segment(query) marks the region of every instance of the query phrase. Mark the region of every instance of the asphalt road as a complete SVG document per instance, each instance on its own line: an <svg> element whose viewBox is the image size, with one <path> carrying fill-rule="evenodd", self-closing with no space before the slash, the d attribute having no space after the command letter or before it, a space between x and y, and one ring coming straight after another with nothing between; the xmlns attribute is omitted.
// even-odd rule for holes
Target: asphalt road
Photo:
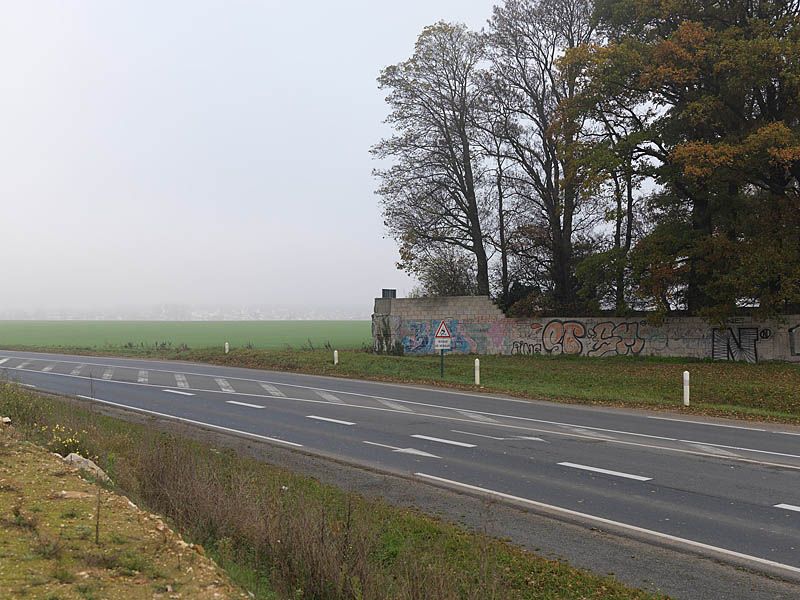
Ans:
<svg viewBox="0 0 800 600"><path fill-rule="evenodd" d="M564 405L409 386L183 363L0 351L0 371L22 384L173 419L411 477L446 488L489 497L571 521L668 546L675 546L792 580L800 580L800 428L701 419L614 409Z"/></svg>

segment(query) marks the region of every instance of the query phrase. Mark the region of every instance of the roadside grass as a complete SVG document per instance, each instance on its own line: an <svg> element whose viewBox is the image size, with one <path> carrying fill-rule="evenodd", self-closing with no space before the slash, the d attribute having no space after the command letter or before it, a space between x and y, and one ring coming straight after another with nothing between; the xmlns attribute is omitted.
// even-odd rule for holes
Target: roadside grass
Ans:
<svg viewBox="0 0 800 600"><path fill-rule="evenodd" d="M218 567L204 558L163 525L162 521L129 505L127 499L111 493L84 479L47 451L26 441L11 428L3 427L0 431L0 598L99 598L121 600L131 598L167 598L173 590L187 597L202 599L248 597L242 589L236 590Z"/></svg>
<svg viewBox="0 0 800 600"><path fill-rule="evenodd" d="M563 402L678 411L685 413L800 424L800 364L769 362L756 364L673 358L641 357L620 357L598 358L536 355L532 356L481 356L481 392L510 394L519 397ZM339 350L340 364L334 367L331 350L273 350L233 348L227 356L221 348L132 350L122 347L94 351L78 348L27 348L28 350L183 360L229 366L451 387L475 391L473 372L475 356L449 355L445 357L445 378L439 378L439 356L397 356L377 355L365 350ZM691 373L691 405L687 408L682 406L682 374L685 369Z"/></svg>
<svg viewBox="0 0 800 600"><path fill-rule="evenodd" d="M0 414L11 416L17 429L31 440L47 446L51 441L50 433L57 424L69 432L86 432L82 438L83 450L96 456L120 490L147 509L167 516L178 530L203 547L224 567L231 578L261 599L367 600L385 598L400 600L450 599L647 599L655 596L625 587L610 577L600 577L573 568L562 562L544 559L483 534L468 532L415 511L393 507L379 500L363 498L274 466L239 456L229 450L219 450L147 427L106 417L55 398L38 395L6 383L0 389ZM133 571L144 566L127 565Z"/></svg>
<svg viewBox="0 0 800 600"><path fill-rule="evenodd" d="M226 341L235 347L251 346L255 348L284 349L288 346L296 348L320 348L328 344L341 348L358 348L365 344L371 344L371 323L367 321L204 321L189 322L180 321L0 321L0 347L37 346L57 347L76 346L86 349L100 349L108 347L123 347L132 352L158 348L211 347L222 347Z"/></svg>

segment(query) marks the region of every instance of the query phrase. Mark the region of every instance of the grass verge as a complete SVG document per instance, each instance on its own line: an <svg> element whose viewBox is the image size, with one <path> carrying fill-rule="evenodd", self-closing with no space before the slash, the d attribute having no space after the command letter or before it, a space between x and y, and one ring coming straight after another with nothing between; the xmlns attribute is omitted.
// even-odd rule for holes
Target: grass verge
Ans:
<svg viewBox="0 0 800 600"><path fill-rule="evenodd" d="M626 357L594 358L534 356L481 356L481 391L505 393L521 397L566 402L681 411L689 413L800 424L800 365L774 362L754 364L651 357ZM221 365L398 382L430 384L474 390L473 379L474 356L454 355L445 357L445 378L439 378L439 358L434 356L385 356L363 351L340 351L340 364L334 368L331 351L322 350L268 350L236 348L226 355L221 349L131 349L122 347L88 348L49 348L29 347L25 350L183 360ZM682 407L682 372L690 370L692 397L690 408Z"/></svg>
<svg viewBox="0 0 800 600"><path fill-rule="evenodd" d="M220 568L201 554L201 549L186 543L155 516L140 510L126 499L80 477L77 471L40 447L23 440L12 428L0 426L0 598L44 598L51 600L72 598L120 600L134 598L193 598L211 600L215 598L248 598L246 592L235 588Z"/></svg>
<svg viewBox="0 0 800 600"><path fill-rule="evenodd" d="M211 552L232 578L259 598L286 598L328 600L368 600L388 597L397 600L449 599L646 599L654 596L627 588L611 578L592 575L557 561L547 560L484 535L471 533L411 510L401 509L334 488L276 467L145 427L99 415L54 398L37 395L10 384L0 386L0 414L11 415L19 432L41 445L62 447L67 438L72 450L96 458L121 490L138 503L169 518L176 528Z"/></svg>

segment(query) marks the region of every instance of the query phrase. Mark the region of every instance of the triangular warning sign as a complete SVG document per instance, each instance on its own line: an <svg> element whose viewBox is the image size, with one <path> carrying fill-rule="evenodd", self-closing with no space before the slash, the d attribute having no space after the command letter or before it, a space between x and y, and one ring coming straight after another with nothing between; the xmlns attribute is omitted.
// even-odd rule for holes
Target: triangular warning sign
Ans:
<svg viewBox="0 0 800 600"><path fill-rule="evenodd" d="M437 338L452 338L449 328L444 320L440 322L440 323L436 331L435 336Z"/></svg>

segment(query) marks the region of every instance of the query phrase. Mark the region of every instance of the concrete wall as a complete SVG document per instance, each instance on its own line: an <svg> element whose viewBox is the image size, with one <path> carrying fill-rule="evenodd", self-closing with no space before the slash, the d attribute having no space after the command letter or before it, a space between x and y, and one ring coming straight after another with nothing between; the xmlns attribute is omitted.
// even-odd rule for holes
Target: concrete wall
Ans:
<svg viewBox="0 0 800 600"><path fill-rule="evenodd" d="M780 320L762 322L743 317L732 319L722 327L714 327L701 318L670 318L661 326L650 325L644 318L569 317L561 318L517 319L508 318L486 297L450 297L415 299L376 299L373 317L373 339L376 351L389 352L402 350L406 354L433 354L434 333L441 319L447 321L454 338L453 351L458 353L523 355L538 354L569 354L599 357L621 355L646 355L703 358L751 362L770 360L800 362L800 315L793 315Z"/></svg>

